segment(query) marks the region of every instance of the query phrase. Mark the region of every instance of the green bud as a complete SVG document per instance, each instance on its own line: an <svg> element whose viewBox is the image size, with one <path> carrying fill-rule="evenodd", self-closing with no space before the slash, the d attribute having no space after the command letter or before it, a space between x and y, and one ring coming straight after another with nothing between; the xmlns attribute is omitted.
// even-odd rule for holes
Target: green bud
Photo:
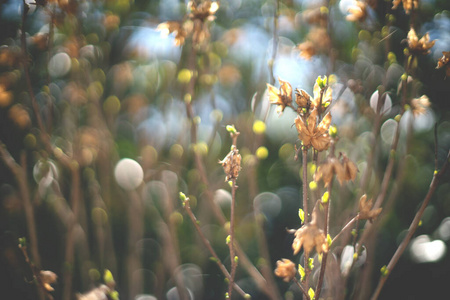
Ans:
<svg viewBox="0 0 450 300"><path fill-rule="evenodd" d="M23 237L18 239L19 243L19 247L22 248L22 247L26 247L27 243L26 239L27 238Z"/></svg>
<svg viewBox="0 0 450 300"><path fill-rule="evenodd" d="M385 264L380 270L381 274L383 277L387 275L388 275L389 271L386 266Z"/></svg>
<svg viewBox="0 0 450 300"><path fill-rule="evenodd" d="M186 198L187 199L185 194L183 192L179 192L179 196L180 200L184 202L185 200L186 202Z"/></svg>
<svg viewBox="0 0 450 300"><path fill-rule="evenodd" d="M233 126L235 125L227 125L226 128L227 131L233 134L235 134L237 132L235 127Z"/></svg>
<svg viewBox="0 0 450 300"><path fill-rule="evenodd" d="M115 284L115 282L112 274L110 270L106 269L105 269L103 278L106 285L109 286L114 286Z"/></svg>
<svg viewBox="0 0 450 300"><path fill-rule="evenodd" d="M212 256L208 258L210 259L209 260L217 263L218 262L220 261L216 258Z"/></svg>
<svg viewBox="0 0 450 300"><path fill-rule="evenodd" d="M234 259L235 263L238 263L239 259L238 256L235 256Z"/></svg>
<svg viewBox="0 0 450 300"><path fill-rule="evenodd" d="M336 138L338 131L336 126L335 125L331 125L329 129L329 134L332 138Z"/></svg>
<svg viewBox="0 0 450 300"><path fill-rule="evenodd" d="M326 204L327 202L328 204L329 196L328 190L327 193L326 191L322 197L322 203Z"/></svg>
<svg viewBox="0 0 450 300"><path fill-rule="evenodd" d="M300 208L298 213L299 219L300 219L303 224L304 222L305 214L303 210L303 209Z"/></svg>
<svg viewBox="0 0 450 300"><path fill-rule="evenodd" d="M308 269L311 270L314 268L314 258L308 258Z"/></svg>
<svg viewBox="0 0 450 300"><path fill-rule="evenodd" d="M319 75L316 81L316 82L320 88L320 89L324 89L326 87L327 83L327 78L328 77L324 76L323 80L321 76L320 77Z"/></svg>
<svg viewBox="0 0 450 300"><path fill-rule="evenodd" d="M244 299L251 299L251 295L249 294L245 294L244 297Z"/></svg>
<svg viewBox="0 0 450 300"><path fill-rule="evenodd" d="M113 300L119 300L119 294L118 292L114 290L115 291L111 291L109 294L109 297Z"/></svg>
<svg viewBox="0 0 450 300"><path fill-rule="evenodd" d="M318 187L317 183L316 181L312 181L309 183L309 187L311 191L315 191Z"/></svg>
<svg viewBox="0 0 450 300"><path fill-rule="evenodd" d="M309 288L308 293L309 296L311 300L314 300L315 298L315 293L313 289L311 288Z"/></svg>
<svg viewBox="0 0 450 300"><path fill-rule="evenodd" d="M226 238L226 243L227 245L230 244L231 240L231 236L229 234Z"/></svg>
<svg viewBox="0 0 450 300"><path fill-rule="evenodd" d="M298 267L298 271L300 276L301 281L304 281L304 278L306 274L305 271L305 270L299 263Z"/></svg>
<svg viewBox="0 0 450 300"><path fill-rule="evenodd" d="M327 241L329 248L331 247L332 243L332 239L330 235L331 234L327 234Z"/></svg>

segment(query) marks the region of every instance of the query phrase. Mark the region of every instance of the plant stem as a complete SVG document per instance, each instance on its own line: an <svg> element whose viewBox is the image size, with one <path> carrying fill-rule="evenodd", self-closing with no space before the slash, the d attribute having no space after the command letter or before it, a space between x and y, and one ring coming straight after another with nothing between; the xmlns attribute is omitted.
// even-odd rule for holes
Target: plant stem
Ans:
<svg viewBox="0 0 450 300"><path fill-rule="evenodd" d="M275 3L274 17L273 24L273 40L272 44L273 44L272 52L272 56L269 62L269 67L270 83L273 85L275 83L274 70L274 66L276 58L278 45L278 28L279 8L279 0L276 0Z"/></svg>
<svg viewBox="0 0 450 300"><path fill-rule="evenodd" d="M301 283L301 282L298 281L297 278L294 277L293 279L294 281L297 285L303 294L303 295L306 300L310 300L310 298L308 294L305 290L305 289Z"/></svg>
<svg viewBox="0 0 450 300"><path fill-rule="evenodd" d="M213 248L212 247L209 241L201 230L200 225L199 227L199 222L192 211L190 204L189 198L187 198L184 202L184 207L194 226L201 239L201 240L212 256L213 256L216 263L223 274L231 283L231 275L223 264ZM233 285L234 289L243 297L245 298L246 294L234 281Z"/></svg>
<svg viewBox="0 0 450 300"><path fill-rule="evenodd" d="M383 287L391 272L397 263L409 243L417 228L425 210L433 195L439 183L441 178L446 171L448 167L450 160L450 151L449 151L445 162L442 168L439 172L435 173L432 180L428 191L419 210L416 214L410 226L406 235L394 254L386 268L387 273L382 275L379 281L371 300L376 300L380 294Z"/></svg>
<svg viewBox="0 0 450 300"><path fill-rule="evenodd" d="M231 272L228 293L228 294L231 299L231 296L233 288L235 273L236 273L237 262L235 258L235 253L234 242L235 236L234 232L235 222L235 201L236 187L237 189L236 183L236 179L234 178L230 181L232 181L232 201L231 205L230 226L230 241L229 246L230 254L231 268Z"/></svg>

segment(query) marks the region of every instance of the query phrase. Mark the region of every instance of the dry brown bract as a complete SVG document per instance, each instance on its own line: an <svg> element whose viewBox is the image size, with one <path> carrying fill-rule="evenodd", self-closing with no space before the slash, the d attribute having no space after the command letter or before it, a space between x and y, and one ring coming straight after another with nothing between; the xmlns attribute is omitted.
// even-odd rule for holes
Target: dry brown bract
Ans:
<svg viewBox="0 0 450 300"><path fill-rule="evenodd" d="M406 13L409 14L411 10L416 9L419 7L418 4L418 0L393 0L393 5L392 9L396 9L400 3L401 2L403 3L403 7Z"/></svg>
<svg viewBox="0 0 450 300"><path fill-rule="evenodd" d="M295 265L293 262L288 259L277 260L277 267L275 270L275 275L283 279L284 280L282 281L289 282L294 278L296 274L296 270Z"/></svg>
<svg viewBox="0 0 450 300"><path fill-rule="evenodd" d="M366 19L367 15L367 6L366 2L356 1L354 6L352 6L348 9L349 15L346 16L346 20L353 22L362 22Z"/></svg>
<svg viewBox="0 0 450 300"><path fill-rule="evenodd" d="M334 174L342 186L345 181L353 180L352 181L356 178L356 174L358 170L356 166L345 154L341 153L343 158L341 163L336 157L328 158L326 162L322 164L318 167L317 172L315 176L315 181L322 179L326 188L330 184Z"/></svg>
<svg viewBox="0 0 450 300"><path fill-rule="evenodd" d="M326 87L326 90L323 91L322 100L321 95L322 91L317 82L316 82L314 86L313 92L314 98L313 98L305 91L296 89L296 104L301 108L305 108L309 110L321 106L322 108L327 106L331 103L332 99L332 90L330 87Z"/></svg>
<svg viewBox="0 0 450 300"><path fill-rule="evenodd" d="M349 159L345 154L341 153L342 157L342 164L344 172L342 178L337 177L341 185L345 181L353 181L355 180L358 169L354 162Z"/></svg>
<svg viewBox="0 0 450 300"><path fill-rule="evenodd" d="M363 220L367 219L368 220L372 222L381 212L383 208L372 209L373 203L372 199L368 200L367 201L367 197L365 194L360 198L359 207L358 219Z"/></svg>
<svg viewBox="0 0 450 300"><path fill-rule="evenodd" d="M305 41L297 46L300 52L298 55L306 60L310 60L317 52L316 48L312 42L310 41Z"/></svg>
<svg viewBox="0 0 450 300"><path fill-rule="evenodd" d="M307 118L305 123L305 119L299 116L295 119L295 125L299 135L299 138L302 142L305 147L313 146L317 151L322 151L328 149L330 142L330 137L328 131L331 121L331 114L327 113L320 123L317 125L318 110L315 108Z"/></svg>
<svg viewBox="0 0 450 300"><path fill-rule="evenodd" d="M228 181L232 179L237 179L239 174L239 172L241 169L241 155L239 154L239 150L233 145L231 150L223 160L218 162L223 165L223 167L226 177L225 181Z"/></svg>
<svg viewBox="0 0 450 300"><path fill-rule="evenodd" d="M450 51L446 52L445 51L441 53L444 55L440 58L436 67L436 69L439 69L443 67L446 67L446 76L450 76Z"/></svg>
<svg viewBox="0 0 450 300"><path fill-rule="evenodd" d="M338 178L341 185L343 185L341 181L344 175L344 169L340 162L339 162L337 158L333 157L332 158L328 158L326 162L318 167L317 172L315 177L315 181L319 181L321 178L324 182L326 188L331 182L334 174Z"/></svg>
<svg viewBox="0 0 450 300"><path fill-rule="evenodd" d="M318 227L315 221L311 221L310 223L304 225L299 229L295 233L295 237L292 246L295 256L301 249L303 247L305 253L309 254L314 247L318 254L324 252L328 252L328 246L324 232L320 229Z"/></svg>
<svg viewBox="0 0 450 300"><path fill-rule="evenodd" d="M429 98L425 95L420 96L422 97L412 99L411 101L411 105L412 111L415 117L416 116L421 115L425 113L428 108L429 108L430 104Z"/></svg>
<svg viewBox="0 0 450 300"><path fill-rule="evenodd" d="M431 52L430 49L434 46L435 42L434 40L430 42L430 38L428 33L427 33L419 40L417 35L414 29L412 28L411 28L407 36L408 47L413 54L420 55L425 55Z"/></svg>
<svg viewBox="0 0 450 300"><path fill-rule="evenodd" d="M203 23L205 20L212 21L216 18L214 15L219 8L219 3L217 2L207 1L203 1L200 5L196 6L198 5L193 1L189 1L188 6L188 10L190 10L190 14L189 16L192 20L197 19L201 20Z"/></svg>
<svg viewBox="0 0 450 300"><path fill-rule="evenodd" d="M156 29L157 30L161 31L164 36L167 36L172 33L175 33L175 44L176 46L180 46L184 44L187 33L184 29L181 23L182 22L174 21L168 21L158 25Z"/></svg>
<svg viewBox="0 0 450 300"><path fill-rule="evenodd" d="M273 104L277 105L277 113L281 115L285 108L285 107L291 105L292 101L292 88L290 84L286 81L284 81L279 78L280 88L280 90L273 86L269 84L267 84L269 96L269 100L271 104Z"/></svg>

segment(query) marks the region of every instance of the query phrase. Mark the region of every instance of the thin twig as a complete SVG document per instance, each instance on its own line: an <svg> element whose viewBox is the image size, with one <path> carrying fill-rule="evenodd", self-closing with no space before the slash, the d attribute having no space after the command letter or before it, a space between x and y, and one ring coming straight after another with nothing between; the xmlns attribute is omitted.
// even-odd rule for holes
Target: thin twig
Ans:
<svg viewBox="0 0 450 300"><path fill-rule="evenodd" d="M213 248L212 247L209 241L201 230L200 225L199 227L199 222L192 211L190 204L190 200L188 197L183 203L185 209L193 224L203 243L210 253L214 258L214 260L225 277L231 282L231 275L223 264ZM241 296L245 297L248 295L233 281L233 287Z"/></svg>
<svg viewBox="0 0 450 300"><path fill-rule="evenodd" d="M386 273L382 275L376 288L371 300L376 300L378 297L385 283L391 272L397 263L409 243L417 228L425 210L433 195L442 177L446 171L448 167L450 160L450 151L449 151L445 162L441 170L434 174L432 181L431 181L429 189L418 212L416 214L410 226L406 235L394 254L386 268Z"/></svg>
<svg viewBox="0 0 450 300"><path fill-rule="evenodd" d="M305 289L302 284L302 283L297 280L298 279L294 277L293 279L294 281L300 289L304 296L306 300L310 300L310 298L308 294L305 290Z"/></svg>

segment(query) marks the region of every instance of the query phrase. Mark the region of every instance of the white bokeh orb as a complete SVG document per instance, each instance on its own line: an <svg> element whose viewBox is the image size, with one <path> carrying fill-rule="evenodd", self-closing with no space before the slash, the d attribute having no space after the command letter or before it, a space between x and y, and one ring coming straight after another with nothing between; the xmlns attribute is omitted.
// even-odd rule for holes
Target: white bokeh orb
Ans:
<svg viewBox="0 0 450 300"><path fill-rule="evenodd" d="M116 165L114 171L114 175L116 180L120 187L126 190L130 191L135 189L142 183L144 174L141 165L133 159L125 158L119 161Z"/></svg>

